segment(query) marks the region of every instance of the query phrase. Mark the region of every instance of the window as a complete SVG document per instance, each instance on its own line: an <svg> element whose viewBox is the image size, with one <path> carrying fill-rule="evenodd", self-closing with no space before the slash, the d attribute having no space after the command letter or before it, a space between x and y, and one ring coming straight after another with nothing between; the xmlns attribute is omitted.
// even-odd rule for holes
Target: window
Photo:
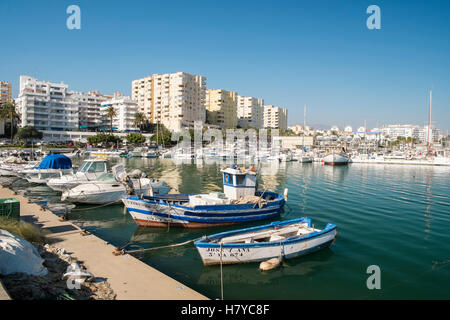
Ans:
<svg viewBox="0 0 450 320"><path fill-rule="evenodd" d="M89 169L88 172L92 173L93 172L103 172L105 168L105 163L101 162L94 162Z"/></svg>
<svg viewBox="0 0 450 320"><path fill-rule="evenodd" d="M232 184L232 175L231 175L227 173L225 173L224 176L224 183Z"/></svg>
<svg viewBox="0 0 450 320"><path fill-rule="evenodd" d="M79 170L81 172L86 172L87 169L90 164L90 162L86 162Z"/></svg>
<svg viewBox="0 0 450 320"><path fill-rule="evenodd" d="M245 175L236 175L236 185L244 185L245 183Z"/></svg>

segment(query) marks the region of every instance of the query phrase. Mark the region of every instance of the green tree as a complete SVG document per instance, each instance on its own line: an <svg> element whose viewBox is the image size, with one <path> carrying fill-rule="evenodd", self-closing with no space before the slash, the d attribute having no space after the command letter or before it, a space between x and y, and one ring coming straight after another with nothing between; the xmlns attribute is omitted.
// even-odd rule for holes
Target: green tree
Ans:
<svg viewBox="0 0 450 320"><path fill-rule="evenodd" d="M141 144L145 142L146 140L145 136L139 133L131 133L126 136L126 140L132 144Z"/></svg>
<svg viewBox="0 0 450 320"><path fill-rule="evenodd" d="M113 118L117 116L117 112L113 106L108 106L106 113L110 120L110 131L112 135L113 127Z"/></svg>
<svg viewBox="0 0 450 320"><path fill-rule="evenodd" d="M147 118L146 118L144 113L140 112L136 112L134 121L134 125L140 129L142 132L142 128L147 122Z"/></svg>
<svg viewBox="0 0 450 320"><path fill-rule="evenodd" d="M35 127L31 126L26 126L24 127L19 129L15 137L20 140L24 140L27 144L29 140L42 139L43 135L43 133L37 130Z"/></svg>
<svg viewBox="0 0 450 320"><path fill-rule="evenodd" d="M122 141L123 140L119 137L112 134L99 133L98 135L88 137L88 139L87 139L90 144L99 144L97 143L106 144L115 144Z"/></svg>
<svg viewBox="0 0 450 320"><path fill-rule="evenodd" d="M158 126L154 125L153 127L154 129L152 133L154 134L151 138L150 140L155 142L159 145L163 145L168 146L174 144L174 143L171 139L172 135L171 131L166 128L163 124L158 124Z"/></svg>
<svg viewBox="0 0 450 320"><path fill-rule="evenodd" d="M16 111L16 104L13 102L9 102L3 104L0 110L0 118L4 120L9 119L11 123L11 143L13 143L14 133L14 125L15 121L20 119L19 115Z"/></svg>

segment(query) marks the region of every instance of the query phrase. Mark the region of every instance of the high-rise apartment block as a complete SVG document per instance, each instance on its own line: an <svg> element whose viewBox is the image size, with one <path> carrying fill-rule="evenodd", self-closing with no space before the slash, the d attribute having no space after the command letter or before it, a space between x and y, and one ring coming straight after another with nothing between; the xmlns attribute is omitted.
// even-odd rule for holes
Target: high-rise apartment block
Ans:
<svg viewBox="0 0 450 320"><path fill-rule="evenodd" d="M2 81L0 81L0 105L4 103L10 102L12 101L11 92L11 83Z"/></svg>
<svg viewBox="0 0 450 320"><path fill-rule="evenodd" d="M40 81L34 78L27 76L20 76L20 83L19 96L17 100L17 110L21 117L21 126L33 126L39 130L53 130L57 131L68 130L74 130L78 129L78 124L79 120L78 113L78 103L73 98L72 94L68 92L68 85L62 83L55 83Z"/></svg>
<svg viewBox="0 0 450 320"><path fill-rule="evenodd" d="M270 128L287 130L287 109L276 106L270 105L266 105L268 106L264 106L264 128Z"/></svg>
<svg viewBox="0 0 450 320"><path fill-rule="evenodd" d="M200 121L204 123L206 120L205 97L206 93L206 77L194 75L182 72L167 74L156 74L132 81L132 98L139 104L139 111L144 113L148 120L152 123L161 123L171 130L177 131L184 127L193 128L195 121Z"/></svg>
<svg viewBox="0 0 450 320"><path fill-rule="evenodd" d="M239 125L244 128L248 127L252 127L258 129L264 128L263 127L264 100L263 99L245 96L238 96L238 100L237 113L239 121Z"/></svg>
<svg viewBox="0 0 450 320"><path fill-rule="evenodd" d="M220 126L222 128L235 128L237 125L237 92L228 91L221 89L207 89L206 92L206 121L207 123Z"/></svg>
<svg viewBox="0 0 450 320"><path fill-rule="evenodd" d="M109 107L113 107L116 113L112 120L112 129L126 132L129 131L137 131L138 129L135 124L135 115L139 108L136 102L129 97L121 95L116 93L114 97L102 103L101 108L101 113L103 121L102 125L102 129L106 131L111 129L111 118L107 115L107 110Z"/></svg>
<svg viewBox="0 0 450 320"><path fill-rule="evenodd" d="M102 104L113 99L117 98L117 95L103 95L96 91L91 91L87 93L76 92L68 90L68 85L63 83L54 83L46 81L41 81L29 76L20 76L20 85L19 96L16 100L17 104L17 111L21 116L21 126L33 126L37 129L43 131L75 131L79 130L92 131L98 131L105 128L105 116L101 109ZM117 120L118 130L136 129L129 121L134 121L134 114L137 110L137 105L135 102L133 107L127 107L133 103L124 98L122 103L126 105L126 112L118 112L119 116L126 118ZM124 108L118 107L119 111ZM112 103L116 103L115 99Z"/></svg>

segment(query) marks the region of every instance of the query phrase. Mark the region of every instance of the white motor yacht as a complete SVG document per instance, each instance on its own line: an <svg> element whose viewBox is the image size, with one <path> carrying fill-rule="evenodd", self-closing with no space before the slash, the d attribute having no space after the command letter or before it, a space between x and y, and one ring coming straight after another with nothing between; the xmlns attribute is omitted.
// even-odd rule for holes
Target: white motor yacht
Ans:
<svg viewBox="0 0 450 320"><path fill-rule="evenodd" d="M108 167L106 159L86 159L83 163L77 172L73 174L69 175L65 175L61 177L48 180L47 185L52 189L56 191L62 191L66 189L70 189L75 187L83 183L95 181L103 174L108 172Z"/></svg>

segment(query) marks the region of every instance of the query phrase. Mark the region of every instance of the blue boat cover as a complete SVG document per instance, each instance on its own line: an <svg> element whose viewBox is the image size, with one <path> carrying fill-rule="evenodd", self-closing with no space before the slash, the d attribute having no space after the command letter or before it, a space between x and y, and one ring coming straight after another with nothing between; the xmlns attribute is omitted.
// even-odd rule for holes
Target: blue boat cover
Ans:
<svg viewBox="0 0 450 320"><path fill-rule="evenodd" d="M66 156L59 154L51 154L47 156L46 156L36 168L37 169L70 169L72 168L72 164L71 159Z"/></svg>

